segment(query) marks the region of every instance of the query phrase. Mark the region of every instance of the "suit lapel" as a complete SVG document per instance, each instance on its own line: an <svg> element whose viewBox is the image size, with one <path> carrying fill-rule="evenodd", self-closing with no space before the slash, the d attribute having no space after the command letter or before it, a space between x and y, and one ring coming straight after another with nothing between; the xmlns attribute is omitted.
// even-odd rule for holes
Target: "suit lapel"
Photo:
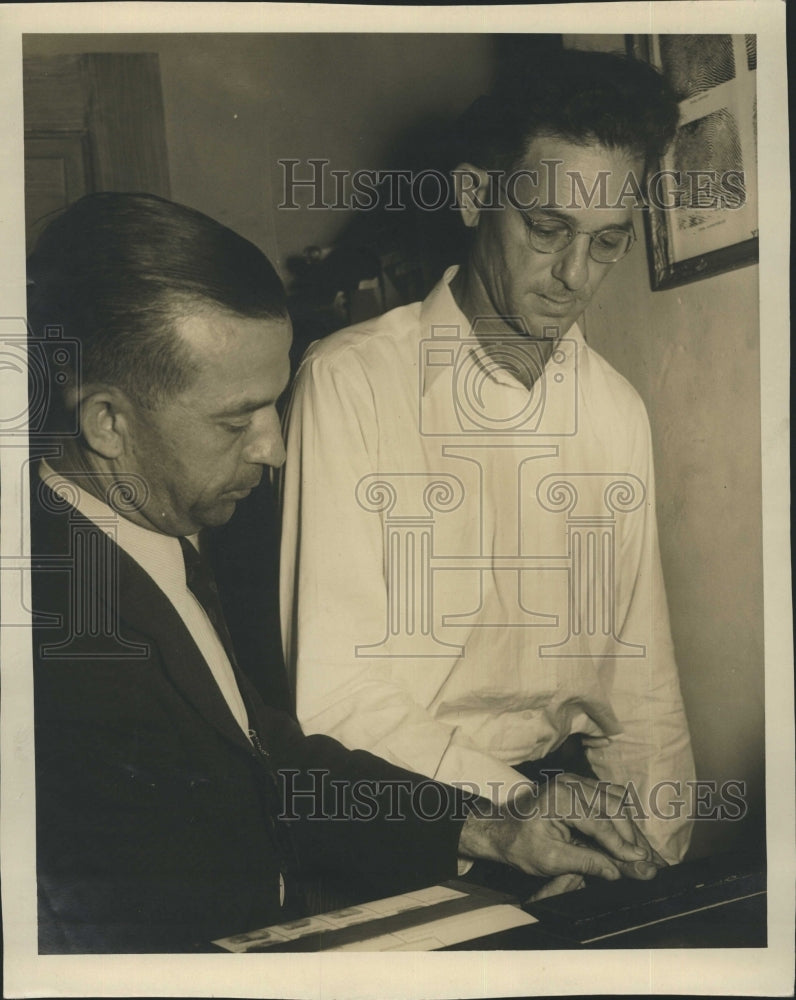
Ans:
<svg viewBox="0 0 796 1000"><path fill-rule="evenodd" d="M249 750L251 746L231 712L208 665L183 621L166 596L132 558L120 549L119 556L121 602L120 617L139 632L149 637L159 649L165 669L175 685L205 720L229 740Z"/></svg>
<svg viewBox="0 0 796 1000"><path fill-rule="evenodd" d="M34 556L42 557L69 552L69 537L73 524L79 530L103 534L104 543L112 547L118 574L118 586L97 588L95 599L104 606L108 620L128 626L158 649L165 670L176 687L207 723L229 740L250 752L250 744L234 718L205 660L179 614L163 592L135 561L125 551L75 508L63 501L43 484L34 494L32 527Z"/></svg>

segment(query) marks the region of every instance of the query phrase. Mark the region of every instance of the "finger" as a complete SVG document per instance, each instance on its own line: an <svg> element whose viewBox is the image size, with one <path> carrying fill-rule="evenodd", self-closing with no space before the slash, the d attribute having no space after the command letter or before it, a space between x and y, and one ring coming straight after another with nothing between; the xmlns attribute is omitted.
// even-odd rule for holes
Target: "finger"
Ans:
<svg viewBox="0 0 796 1000"><path fill-rule="evenodd" d="M630 818L625 816L632 826L635 841L637 845L645 849L646 859L654 861L659 868L669 866L663 857L657 852L643 832L639 824ZM622 785L611 783L608 788L610 794L619 798L620 802L625 794L626 790ZM630 802L624 807L627 809L631 808Z"/></svg>
<svg viewBox="0 0 796 1000"><path fill-rule="evenodd" d="M604 819L597 819L596 822L602 827L613 829L629 847L631 852L629 860L650 860L652 849L635 824L630 818L621 814L611 814L608 822Z"/></svg>
<svg viewBox="0 0 796 1000"><path fill-rule="evenodd" d="M624 877L640 880L648 880L652 878L657 874L658 868L648 857L639 859L625 860L620 860L614 856L611 859ZM572 843L578 845L583 843L573 836Z"/></svg>
<svg viewBox="0 0 796 1000"><path fill-rule="evenodd" d="M593 819L573 819L572 824L577 830L588 835L615 860L630 863L648 860L649 855L646 849L636 843L632 830L628 830L626 836L619 832L617 821L600 817ZM619 824L620 830L625 828Z"/></svg>
<svg viewBox="0 0 796 1000"><path fill-rule="evenodd" d="M629 843L634 844L640 849L636 857L645 860L653 861L659 868L668 867L667 863L651 844L637 823L622 812L621 805L622 800L626 793L625 787L619 784L611 783L606 786L603 782L603 787L611 798L604 803L607 813L616 823L621 836ZM563 774L559 778L569 784L576 782L586 787L594 794L600 787L600 782L591 778L567 774ZM631 805L627 803L624 809L629 809Z"/></svg>
<svg viewBox="0 0 796 1000"><path fill-rule="evenodd" d="M668 867L668 863L663 858L655 849L651 844L643 832L638 826L634 824L638 844L646 849L647 853L647 859L655 863L658 868Z"/></svg>
<svg viewBox="0 0 796 1000"><path fill-rule="evenodd" d="M659 868L648 858L640 860L626 861L620 861L612 858L612 860L624 877L640 880L649 880L655 877ZM572 845L582 846L584 842L573 836L571 840Z"/></svg>
<svg viewBox="0 0 796 1000"><path fill-rule="evenodd" d="M653 862L659 868L668 867L668 864L650 843L639 824L629 820L636 845L644 851L644 859Z"/></svg>
<svg viewBox="0 0 796 1000"><path fill-rule="evenodd" d="M588 833L619 859L630 861L649 859L652 853L648 844L638 842L636 825L621 811L621 800L610 790L617 787L569 775L561 775L556 783L556 808L558 818ZM603 835L596 835L596 830L601 830Z"/></svg>
<svg viewBox="0 0 796 1000"><path fill-rule="evenodd" d="M610 858L599 850L589 847L560 842L550 848L547 869L552 874L571 874L578 873L584 875L596 876L612 881L621 878L621 873L616 863Z"/></svg>
<svg viewBox="0 0 796 1000"><path fill-rule="evenodd" d="M533 902L583 888L585 884L583 877L581 875L573 873L568 873L554 878L545 884L540 890L528 897L525 902Z"/></svg>
<svg viewBox="0 0 796 1000"><path fill-rule="evenodd" d="M639 880L649 880L655 877L659 871L659 867L651 860L645 861L638 861L630 863L626 862L619 862L616 864L623 876Z"/></svg>

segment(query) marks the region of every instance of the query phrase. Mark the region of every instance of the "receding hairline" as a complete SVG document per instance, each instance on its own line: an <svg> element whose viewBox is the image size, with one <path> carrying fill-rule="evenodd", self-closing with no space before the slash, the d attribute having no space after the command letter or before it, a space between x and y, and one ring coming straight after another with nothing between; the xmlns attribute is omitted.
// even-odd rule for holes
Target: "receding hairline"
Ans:
<svg viewBox="0 0 796 1000"><path fill-rule="evenodd" d="M165 289L160 297L166 313L172 321L196 315L206 315L215 313L238 319L273 321L278 322L282 321L289 322L289 313L287 307L275 310L259 308L243 311L232 308L216 300L212 296L193 291Z"/></svg>
<svg viewBox="0 0 796 1000"><path fill-rule="evenodd" d="M226 319L268 323L291 330L290 316L287 309L279 311L255 310L244 312L232 309L207 296L196 293L175 291L164 293L161 300L164 312L167 328L159 332L158 339L167 339L185 377L181 389L175 389L171 396L189 387L202 368L194 354L195 349L180 327L182 321L197 317L207 318L216 315Z"/></svg>

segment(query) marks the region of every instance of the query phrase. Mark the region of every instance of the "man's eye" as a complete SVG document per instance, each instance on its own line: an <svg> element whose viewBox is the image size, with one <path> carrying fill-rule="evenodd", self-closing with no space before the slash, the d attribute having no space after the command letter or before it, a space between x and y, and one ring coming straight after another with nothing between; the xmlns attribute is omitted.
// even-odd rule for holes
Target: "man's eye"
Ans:
<svg viewBox="0 0 796 1000"><path fill-rule="evenodd" d="M533 230L540 236L546 238L554 238L559 237L569 231L564 227L559 225L547 223L541 223L533 222Z"/></svg>
<svg viewBox="0 0 796 1000"><path fill-rule="evenodd" d="M250 420L243 423L239 423L225 422L223 425L225 429L231 433L240 433L246 431L252 422Z"/></svg>
<svg viewBox="0 0 796 1000"><path fill-rule="evenodd" d="M615 249L623 245L629 236L625 230L612 230L598 233L594 238L594 242L607 249Z"/></svg>

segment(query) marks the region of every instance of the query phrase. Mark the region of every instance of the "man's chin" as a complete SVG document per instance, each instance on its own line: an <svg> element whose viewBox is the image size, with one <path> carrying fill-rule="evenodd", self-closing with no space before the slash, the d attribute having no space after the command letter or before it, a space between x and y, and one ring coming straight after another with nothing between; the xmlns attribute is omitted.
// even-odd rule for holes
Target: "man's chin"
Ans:
<svg viewBox="0 0 796 1000"><path fill-rule="evenodd" d="M574 324L577 317L573 315L561 316L544 315L537 312L525 317L528 328L531 332L531 337L535 339L555 342L565 336Z"/></svg>
<svg viewBox="0 0 796 1000"><path fill-rule="evenodd" d="M537 293L529 293L522 302L525 307L524 318L532 337L540 339L555 340L565 335L583 312L583 304L579 301L558 301Z"/></svg>
<svg viewBox="0 0 796 1000"><path fill-rule="evenodd" d="M218 527L228 522L234 514L238 500L232 497L224 497L216 501L213 505L194 512L194 521L198 524L194 531L198 531L202 528Z"/></svg>

